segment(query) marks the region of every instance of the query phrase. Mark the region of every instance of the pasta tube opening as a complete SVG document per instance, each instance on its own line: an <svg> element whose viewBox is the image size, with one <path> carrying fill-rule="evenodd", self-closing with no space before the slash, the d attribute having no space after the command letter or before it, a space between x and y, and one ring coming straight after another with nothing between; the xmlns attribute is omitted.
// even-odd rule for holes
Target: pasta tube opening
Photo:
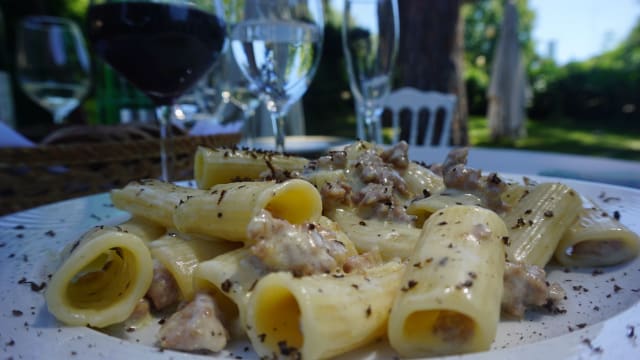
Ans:
<svg viewBox="0 0 640 360"><path fill-rule="evenodd" d="M594 202L586 197L583 201L583 207L574 223L565 231L558 244L554 254L557 261L564 266L588 267L593 266L609 266L619 264L632 259L640 252L640 237L621 223L617 219L598 207Z"/></svg>
<svg viewBox="0 0 640 360"><path fill-rule="evenodd" d="M290 180L275 188L272 193L266 193L263 195L269 197L264 207L267 210L276 218L283 219L293 224L301 224L311 219L314 220L320 216L318 209L321 209L322 204L320 196L318 192L312 184L303 180ZM292 210L292 204L302 204L305 206L297 206Z"/></svg>
<svg viewBox="0 0 640 360"><path fill-rule="evenodd" d="M261 299L256 299L256 305L255 332L263 345L275 352L286 356L298 351L302 348L304 341L304 337L301 328L300 320L301 312L297 301L293 294L285 287L271 287L268 292L262 292L258 295Z"/></svg>
<svg viewBox="0 0 640 360"><path fill-rule="evenodd" d="M403 328L404 334L408 342L420 343L425 348L433 347L435 349L449 348L447 353L456 353L455 349L473 339L474 335L477 330L477 326L474 320L465 314L456 311L446 310L427 310L413 312L407 317Z"/></svg>
<svg viewBox="0 0 640 360"><path fill-rule="evenodd" d="M572 262L584 264L611 265L623 262L630 258L630 254L634 255L627 245L625 241L618 239L613 239L609 240L587 240L576 243L570 246L565 249L565 254Z"/></svg>
<svg viewBox="0 0 640 360"><path fill-rule="evenodd" d="M138 236L123 232L117 228L103 227L89 232L65 251L65 256L62 265L53 275L45 295L49 311L59 320L70 325L103 327L124 321L129 317L140 299L144 296L151 283L153 274L153 266L150 253L144 242Z"/></svg>
<svg viewBox="0 0 640 360"><path fill-rule="evenodd" d="M99 310L103 309L121 297L126 296L130 290L131 280L135 275L136 266L130 262L134 255L126 249L116 247L108 250L98 256L86 266L79 271L70 281L66 290L66 295L70 306L82 309L92 309Z"/></svg>

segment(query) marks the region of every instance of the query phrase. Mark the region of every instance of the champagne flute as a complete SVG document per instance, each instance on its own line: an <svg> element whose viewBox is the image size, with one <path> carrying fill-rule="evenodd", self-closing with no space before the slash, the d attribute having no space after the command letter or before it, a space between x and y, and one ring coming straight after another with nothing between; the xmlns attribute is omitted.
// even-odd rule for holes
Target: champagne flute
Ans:
<svg viewBox="0 0 640 360"><path fill-rule="evenodd" d="M351 91L354 95L357 118L357 134L358 138L373 142L382 143L381 125L381 117L384 99L390 91L392 72L398 50L399 34L399 24L397 0L345 0L342 27L342 34L343 50L345 55Z"/></svg>
<svg viewBox="0 0 640 360"><path fill-rule="evenodd" d="M23 91L34 101L51 113L55 124L61 124L66 116L77 107L90 90L90 61L81 31L75 23L65 18L46 16L28 16L21 21L17 30L17 42L16 61L18 81Z"/></svg>
<svg viewBox="0 0 640 360"><path fill-rule="evenodd" d="M265 105L271 116L275 139L276 151L283 152L285 148L284 122L291 105L302 97L315 73L321 55L324 27L323 0L239 0L234 2L233 10L229 20L231 29L229 34L233 56L242 72L257 88Z"/></svg>
<svg viewBox="0 0 640 360"><path fill-rule="evenodd" d="M166 0L161 2L153 0L92 0L87 15L90 40L96 52L111 66L150 98L158 108L156 112L160 123L161 148L160 152L162 179L169 182L171 175L169 156L173 156L170 146L171 127L176 109L176 100L199 81L217 60L226 43L226 27L224 21L224 12L221 0Z"/></svg>

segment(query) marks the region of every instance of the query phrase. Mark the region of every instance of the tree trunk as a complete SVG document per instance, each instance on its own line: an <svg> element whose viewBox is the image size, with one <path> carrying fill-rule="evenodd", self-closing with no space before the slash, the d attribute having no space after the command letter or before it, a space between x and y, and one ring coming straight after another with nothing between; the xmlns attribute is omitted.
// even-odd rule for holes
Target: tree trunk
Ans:
<svg viewBox="0 0 640 360"><path fill-rule="evenodd" d="M464 145L468 144L467 123L468 114L465 85L463 77L464 25L461 16L460 8L463 0L399 0L400 28L400 42L398 58L398 70L395 87L412 87L423 90L429 90L456 94L458 99L457 108L453 117L452 136L452 145Z"/></svg>

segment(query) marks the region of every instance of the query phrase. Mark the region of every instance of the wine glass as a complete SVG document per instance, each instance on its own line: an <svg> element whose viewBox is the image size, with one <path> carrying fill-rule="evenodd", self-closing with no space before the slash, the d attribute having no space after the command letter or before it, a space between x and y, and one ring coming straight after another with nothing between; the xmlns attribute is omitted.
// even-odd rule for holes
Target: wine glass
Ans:
<svg viewBox="0 0 640 360"><path fill-rule="evenodd" d="M256 109L260 104L259 95L256 88L251 83L241 72L232 56L231 52L228 47L222 55L220 60L216 63L211 72L190 91L178 100L181 112L177 112L176 117L185 121L186 126L191 126L190 131L196 134L201 134L213 131L219 131L220 125L234 129L242 128L243 135L242 144L249 147L253 147L253 140L256 135L255 124L253 120Z"/></svg>
<svg viewBox="0 0 640 360"><path fill-rule="evenodd" d="M243 74L256 86L267 109L270 113L275 136L276 151L283 152L285 148L285 138L284 127L285 117L292 104L302 97L315 73L321 56L324 27L323 0L239 0L234 2L229 21L230 25L229 35L233 56Z"/></svg>
<svg viewBox="0 0 640 360"><path fill-rule="evenodd" d="M345 55L351 91L354 95L357 117L358 137L367 141L382 143L381 125L380 120L383 108L383 102L390 90L392 72L398 50L399 34L399 24L397 0L345 0L342 27L342 34L343 50Z"/></svg>
<svg viewBox="0 0 640 360"><path fill-rule="evenodd" d="M81 31L75 23L65 18L46 16L27 16L20 23L17 30L17 42L16 61L18 81L23 91L34 101L51 113L55 124L61 124L66 116L78 106L90 89L90 61Z"/></svg>
<svg viewBox="0 0 640 360"><path fill-rule="evenodd" d="M170 148L171 127L176 109L176 100L199 81L217 60L226 43L226 26L224 22L224 12L221 0L167 0L160 2L153 0L91 0L87 15L89 38L97 54L151 99L157 107L157 116L160 123L161 147L160 151L162 179L166 181L170 180L171 172L168 156L174 156Z"/></svg>
<svg viewBox="0 0 640 360"><path fill-rule="evenodd" d="M241 71L236 62L231 51L226 51L221 62L222 71L217 74L215 81L223 103L232 105L240 109L243 123L243 144L251 148L254 146L253 142L257 135L255 113L257 108L260 104L259 90Z"/></svg>

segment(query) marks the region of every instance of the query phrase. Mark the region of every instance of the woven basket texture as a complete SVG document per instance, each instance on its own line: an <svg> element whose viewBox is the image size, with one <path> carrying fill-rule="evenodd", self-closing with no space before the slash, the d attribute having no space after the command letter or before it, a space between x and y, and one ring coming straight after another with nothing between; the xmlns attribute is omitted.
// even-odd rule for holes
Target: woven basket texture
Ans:
<svg viewBox="0 0 640 360"><path fill-rule="evenodd" d="M146 139L133 141L45 145L29 148L0 148L0 215L14 212L57 201L103 192L126 185L130 181L139 179L160 177L160 139ZM236 145L240 139L241 134L221 134L208 136L175 136L168 144L168 149L173 148L174 160L172 181L193 179L193 162L195 152L199 146L212 147L226 147Z"/></svg>

